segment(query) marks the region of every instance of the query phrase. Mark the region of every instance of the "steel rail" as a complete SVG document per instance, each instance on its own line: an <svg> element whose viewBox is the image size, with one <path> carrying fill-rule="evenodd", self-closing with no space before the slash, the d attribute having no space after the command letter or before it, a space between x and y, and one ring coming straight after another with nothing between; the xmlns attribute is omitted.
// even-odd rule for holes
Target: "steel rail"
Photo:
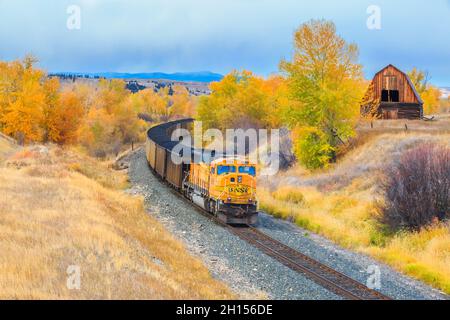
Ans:
<svg viewBox="0 0 450 320"><path fill-rule="evenodd" d="M173 193L188 203L203 215L225 228L243 240L252 245L270 257L276 260L291 269L303 275L330 291L346 299L359 300L390 300L392 299L377 291L369 288L363 284L336 270L296 250L260 231L260 230L248 225L237 226L228 225L202 208L191 202L183 195L169 185L155 174L155 176L168 186ZM159 139L164 140L163 134L158 134ZM163 124L164 128L168 128L168 124ZM157 131L159 129L154 126L153 130ZM175 121L171 123L175 125L179 122ZM147 138L152 138L150 133ZM158 145L158 140L154 142Z"/></svg>
<svg viewBox="0 0 450 320"><path fill-rule="evenodd" d="M293 270L301 273L310 279L334 293L345 298L353 300L391 300L388 297L370 288L340 272L302 253L271 237L259 230L250 226L244 227L230 227L232 232L256 247L265 253Z"/></svg>

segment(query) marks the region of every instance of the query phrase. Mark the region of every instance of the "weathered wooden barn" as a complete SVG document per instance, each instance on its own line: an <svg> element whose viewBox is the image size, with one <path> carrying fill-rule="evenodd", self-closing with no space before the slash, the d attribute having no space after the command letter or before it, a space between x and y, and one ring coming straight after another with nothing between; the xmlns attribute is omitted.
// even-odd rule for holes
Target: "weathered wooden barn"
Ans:
<svg viewBox="0 0 450 320"><path fill-rule="evenodd" d="M361 106L361 114L364 116L370 115L380 119L421 119L423 116L423 102L408 75L403 72L394 66L390 64L375 74Z"/></svg>

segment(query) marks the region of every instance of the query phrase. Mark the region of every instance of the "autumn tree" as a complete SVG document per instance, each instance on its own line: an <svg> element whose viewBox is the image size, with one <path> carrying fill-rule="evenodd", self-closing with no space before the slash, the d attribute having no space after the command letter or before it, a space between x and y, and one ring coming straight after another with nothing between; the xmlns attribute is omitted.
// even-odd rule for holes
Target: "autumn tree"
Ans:
<svg viewBox="0 0 450 320"><path fill-rule="evenodd" d="M422 93L422 99L424 103L424 113L427 114L434 114L439 111L441 103L440 102L441 93L439 89L435 86L429 85L427 89Z"/></svg>
<svg viewBox="0 0 450 320"><path fill-rule="evenodd" d="M158 99L162 102L161 105L159 112L159 120L164 122L169 120L170 118L170 108L172 107L173 103L171 96L174 90L170 87L166 86L158 91L157 93Z"/></svg>
<svg viewBox="0 0 450 320"><path fill-rule="evenodd" d="M201 97L200 99L197 113L199 120L202 120L205 127L222 129L233 128L266 128L278 126L279 122L278 111L281 105L286 99L282 93L285 86L284 78L278 77L272 77L267 80L256 76L248 71L239 72L235 71L225 76L220 82L214 82L210 85L211 95Z"/></svg>
<svg viewBox="0 0 450 320"><path fill-rule="evenodd" d="M116 135L119 135L121 140L123 144L129 144L133 147L134 143L139 141L143 141L145 137L144 133L148 127L147 123L139 117L140 109L132 101L135 94L130 94L126 101L117 108L114 114L114 126Z"/></svg>
<svg viewBox="0 0 450 320"><path fill-rule="evenodd" d="M22 61L15 61L8 63L1 63L0 68L1 79L0 84L0 93L1 97L0 108L0 129L5 133L17 139L19 143L23 143L35 141L41 141L43 134L42 124L43 110L46 100L46 95L42 84L44 76L43 72L32 67L36 60L32 56L28 56Z"/></svg>
<svg viewBox="0 0 450 320"><path fill-rule="evenodd" d="M104 79L100 79L98 85L98 92L94 103L95 107L100 109L104 109L110 114L114 112L114 108L118 107L122 103L124 102L127 97L130 93L126 88L126 85L124 81L119 79L114 79L110 80Z"/></svg>
<svg viewBox="0 0 450 320"><path fill-rule="evenodd" d="M193 116L195 112L195 106L196 102L193 97L190 96L189 91L185 87L181 86L173 86L173 93L170 99L171 101L171 105L169 110L171 117L179 117L184 118Z"/></svg>
<svg viewBox="0 0 450 320"><path fill-rule="evenodd" d="M283 112L282 116L284 121L293 129L295 150L298 157L304 165L310 168L325 167L335 156L335 152L340 144L344 143L355 134L354 127L359 114L360 102L363 96L363 87L362 68L358 61L358 47L354 44L349 44L337 34L335 26L332 22L320 20L312 20L300 26L294 37L294 54L291 61L282 61L280 65L281 70L286 75L291 103Z"/></svg>
<svg viewBox="0 0 450 320"><path fill-rule="evenodd" d="M78 133L79 137L79 142L90 155L102 158L106 157L110 154L116 154L120 151L121 145L120 141L114 135L114 121L113 116L104 109L100 108L91 108L81 126Z"/></svg>
<svg viewBox="0 0 450 320"><path fill-rule="evenodd" d="M45 102L42 111L41 126L43 130L43 135L42 140L45 142L51 141L55 141L57 137L56 136L58 129L56 120L59 107L60 107L59 100L59 96L60 84L57 78L46 79L43 86L45 97Z"/></svg>
<svg viewBox="0 0 450 320"><path fill-rule="evenodd" d="M133 146L135 142L145 140L145 132L149 126L149 122L161 122L166 121L172 117L184 117L193 114L194 102L185 88L175 86L172 93L167 86L157 92L149 88L133 94L126 89L125 83L121 80L108 80L102 79L99 83L98 89L93 98L83 97L84 104L90 106L86 113L86 118L79 131L81 145L92 155L100 157L105 157L116 154L127 145ZM84 88L81 93L90 91Z"/></svg>
<svg viewBox="0 0 450 320"><path fill-rule="evenodd" d="M102 79L99 83L99 87L91 103L86 101L91 99L85 98L85 104L92 105L86 113L86 117L78 131L80 144L86 149L89 154L99 157L106 157L110 155L116 155L127 145L132 145L136 142L142 140L144 136L143 133L147 127L144 121L139 119L138 115L145 107L145 103L141 94L134 95L126 89L124 81L115 79L111 80ZM83 108L81 104L77 109L81 112Z"/></svg>
<svg viewBox="0 0 450 320"><path fill-rule="evenodd" d="M439 89L429 83L430 78L428 72L420 70L413 68L408 74L408 75L416 89L418 93L421 97L424 103L424 114L432 114L437 112L440 106L440 98L441 94Z"/></svg>
<svg viewBox="0 0 450 320"><path fill-rule="evenodd" d="M36 58L28 56L22 61L4 62L0 63L0 72L1 76L0 87L0 129L5 133L17 139L19 143L38 142L55 142L61 144L76 142L76 134L84 112L76 95L72 93L61 93L59 80L55 78L48 78L43 71L35 68Z"/></svg>
<svg viewBox="0 0 450 320"><path fill-rule="evenodd" d="M139 118L139 113L148 112L158 121L166 121L172 114L178 116L189 115L193 113L194 103L189 94L184 88L176 88L170 94L167 87L157 93L150 89L134 94L127 90L124 81L115 79L111 80L100 79L96 87L87 84L75 83L61 85L57 78L48 77L43 71L34 67L36 60L31 56L27 56L23 61L0 62L0 130L5 133L17 139L20 143L37 142L51 142L63 145L68 144L80 143L90 154L103 157L119 153L127 144L131 145L144 139L148 124Z"/></svg>
<svg viewBox="0 0 450 320"><path fill-rule="evenodd" d="M63 91L60 95L57 103L47 120L47 125L49 129L48 136L48 140L60 144L75 144L78 140L78 130L84 119L84 110L81 101L74 91Z"/></svg>
<svg viewBox="0 0 450 320"><path fill-rule="evenodd" d="M94 105L96 99L97 91L96 86L91 84L80 82L78 82L70 86L66 86L65 88L67 91L71 91L75 94L81 105L85 113L87 113Z"/></svg>
<svg viewBox="0 0 450 320"><path fill-rule="evenodd" d="M375 119L380 118L379 110L378 106L379 108L380 99L375 97L375 93L374 86L373 82L371 82L368 87L367 91L363 97L361 104L362 111L361 113L363 117L363 119L367 120L371 120Z"/></svg>
<svg viewBox="0 0 450 320"><path fill-rule="evenodd" d="M167 118L169 113L169 98L166 89L161 92L156 92L152 89L148 88L149 89L142 90L136 93L131 96L132 103L134 104L134 108L144 115L146 119L158 122L163 118Z"/></svg>

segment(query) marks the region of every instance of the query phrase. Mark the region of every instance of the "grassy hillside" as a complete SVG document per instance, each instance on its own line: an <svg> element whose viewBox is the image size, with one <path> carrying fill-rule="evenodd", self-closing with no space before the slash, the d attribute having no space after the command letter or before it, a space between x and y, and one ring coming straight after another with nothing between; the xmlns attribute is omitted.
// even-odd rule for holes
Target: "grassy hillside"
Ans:
<svg viewBox="0 0 450 320"><path fill-rule="evenodd" d="M422 280L450 294L450 223L437 224L419 232L392 234L387 233L377 221L377 212L376 208L378 180L383 173L383 167L398 158L401 153L425 141L434 141L450 145L450 133L414 133L390 133L366 137L365 142L350 152L336 164L326 171L310 172L298 166L280 174L277 178L262 182L262 186L259 190L260 208L275 216L291 220L300 226L325 236L342 245L371 255L414 277Z"/></svg>
<svg viewBox="0 0 450 320"><path fill-rule="evenodd" d="M14 151L18 149L18 148L11 140L11 139L1 133L0 134L0 161L4 159L8 156L7 155Z"/></svg>
<svg viewBox="0 0 450 320"><path fill-rule="evenodd" d="M141 199L125 195L120 189L126 185L126 176L113 172L96 161L56 147L28 147L9 155L0 168L0 286L0 298L63 299L196 299L231 298L231 294L223 284L213 279L201 262L188 255L185 248L144 211ZM67 282L73 283L73 265L80 270L80 289L68 289ZM1 152L6 151L5 142L0 139Z"/></svg>

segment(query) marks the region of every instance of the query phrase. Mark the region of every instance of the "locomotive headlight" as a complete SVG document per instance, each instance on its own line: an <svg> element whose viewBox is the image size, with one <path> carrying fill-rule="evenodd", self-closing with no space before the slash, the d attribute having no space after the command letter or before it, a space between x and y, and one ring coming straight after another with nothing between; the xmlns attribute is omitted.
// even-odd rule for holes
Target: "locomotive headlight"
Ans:
<svg viewBox="0 0 450 320"><path fill-rule="evenodd" d="M242 183L242 176L238 176L238 183Z"/></svg>

